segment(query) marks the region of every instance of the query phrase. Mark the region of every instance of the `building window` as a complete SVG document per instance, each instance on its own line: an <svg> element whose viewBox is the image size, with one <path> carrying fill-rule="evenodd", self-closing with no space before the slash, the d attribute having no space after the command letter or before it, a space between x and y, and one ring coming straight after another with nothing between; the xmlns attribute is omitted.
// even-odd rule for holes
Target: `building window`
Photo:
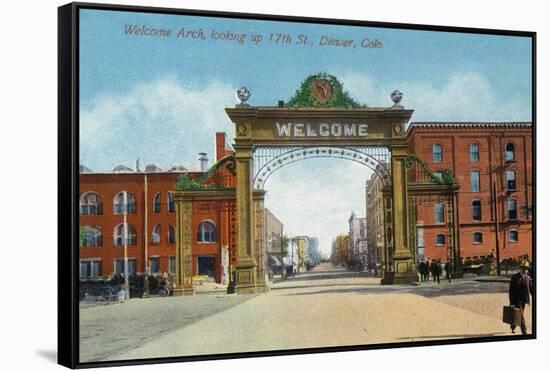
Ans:
<svg viewBox="0 0 550 371"><path fill-rule="evenodd" d="M516 186L515 171L511 170L507 170L509 171L506 171L506 180L507 190L510 191L514 191L516 190Z"/></svg>
<svg viewBox="0 0 550 371"><path fill-rule="evenodd" d="M174 274L176 273L176 257L174 256L169 256L168 261L168 269L169 273Z"/></svg>
<svg viewBox="0 0 550 371"><path fill-rule="evenodd" d="M200 242L215 242L216 240L216 230L215 226L212 222L208 221L205 221L201 223L200 222L197 234L197 241Z"/></svg>
<svg viewBox="0 0 550 371"><path fill-rule="evenodd" d="M102 246L102 234L100 229L95 227L87 226L83 226L80 231L80 245L83 247L95 247Z"/></svg>
<svg viewBox="0 0 550 371"><path fill-rule="evenodd" d="M80 278L91 278L98 277L102 275L101 268L101 261L99 260L81 260L80 263Z"/></svg>
<svg viewBox="0 0 550 371"><path fill-rule="evenodd" d="M158 273L160 270L160 266L159 257L151 257L150 260L150 272L153 273Z"/></svg>
<svg viewBox="0 0 550 371"><path fill-rule="evenodd" d="M510 230L509 233L509 242L518 242L518 232L515 230Z"/></svg>
<svg viewBox="0 0 550 371"><path fill-rule="evenodd" d="M505 161L514 161L515 155L514 144L512 143L508 143L505 147Z"/></svg>
<svg viewBox="0 0 550 371"><path fill-rule="evenodd" d="M433 144L432 149L432 158L433 162L441 162L442 160L442 148L440 144Z"/></svg>
<svg viewBox="0 0 550 371"><path fill-rule="evenodd" d="M436 225L437 224L443 224L444 222L444 210L445 208L443 203L436 203L434 208L435 210L434 216Z"/></svg>
<svg viewBox="0 0 550 371"><path fill-rule="evenodd" d="M159 191L155 196L153 202L153 213L160 213L161 211L161 194Z"/></svg>
<svg viewBox="0 0 550 371"><path fill-rule="evenodd" d="M480 172L478 171L472 171L470 175L471 185L471 192L479 192L480 190Z"/></svg>
<svg viewBox="0 0 550 371"><path fill-rule="evenodd" d="M156 244L160 243L160 242L161 225L159 224L158 224L154 227L152 235L151 243Z"/></svg>
<svg viewBox="0 0 550 371"><path fill-rule="evenodd" d="M473 143L471 144L470 145L470 161L473 162L478 162L479 160L479 147L477 144Z"/></svg>
<svg viewBox="0 0 550 371"><path fill-rule="evenodd" d="M93 192L89 192L82 195L80 201L80 215L100 215L103 213L102 206L102 200L101 196Z"/></svg>
<svg viewBox="0 0 550 371"><path fill-rule="evenodd" d="M481 221L482 217L481 208L481 201L479 200L475 200L473 201L472 202L472 219L475 221Z"/></svg>
<svg viewBox="0 0 550 371"><path fill-rule="evenodd" d="M121 214L125 213L130 214L136 214L136 201L135 197L131 192L121 191L115 196L114 201L114 214Z"/></svg>
<svg viewBox="0 0 550 371"><path fill-rule="evenodd" d="M474 244L481 244L483 241L483 234L480 232L475 232L473 236L473 237Z"/></svg>
<svg viewBox="0 0 550 371"><path fill-rule="evenodd" d="M115 227L114 236L114 246L120 246L124 245L124 224L122 223ZM137 235L135 227L131 224L127 224L127 237L126 239L127 245L137 245Z"/></svg>
<svg viewBox="0 0 550 371"><path fill-rule="evenodd" d="M509 199L508 202L508 219L513 220L517 219L517 203L515 199Z"/></svg>
<svg viewBox="0 0 550 371"><path fill-rule="evenodd" d="M168 229L168 241L171 245L172 244L176 243L176 232L175 227L171 224L169 224Z"/></svg>
<svg viewBox="0 0 550 371"><path fill-rule="evenodd" d="M445 243L445 235L443 234L437 234L436 237L436 245L444 245Z"/></svg>
<svg viewBox="0 0 550 371"><path fill-rule="evenodd" d="M124 274L124 259L115 259L115 274ZM136 259L134 258L128 258L128 274L131 275L135 273L136 271Z"/></svg>
<svg viewBox="0 0 550 371"><path fill-rule="evenodd" d="M171 212L175 212L175 205L174 196L173 192L168 192L168 212L173 213Z"/></svg>

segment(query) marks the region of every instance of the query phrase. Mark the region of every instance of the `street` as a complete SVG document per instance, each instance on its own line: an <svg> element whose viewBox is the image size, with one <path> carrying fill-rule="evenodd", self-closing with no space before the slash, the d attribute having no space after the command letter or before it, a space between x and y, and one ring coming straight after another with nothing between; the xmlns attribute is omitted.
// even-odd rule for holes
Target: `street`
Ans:
<svg viewBox="0 0 550 371"><path fill-rule="evenodd" d="M228 295L221 293L180 297L133 299L127 302L81 308L80 328L81 340L81 362L241 352L367 344L510 335L510 328L502 322L502 307L508 304L508 284L504 282L479 282L472 278L457 279L450 283L442 279L441 284L428 282L412 285L381 286L378 279L324 264L306 274L272 284L269 293L254 295ZM526 307L526 319L531 332L531 307Z"/></svg>

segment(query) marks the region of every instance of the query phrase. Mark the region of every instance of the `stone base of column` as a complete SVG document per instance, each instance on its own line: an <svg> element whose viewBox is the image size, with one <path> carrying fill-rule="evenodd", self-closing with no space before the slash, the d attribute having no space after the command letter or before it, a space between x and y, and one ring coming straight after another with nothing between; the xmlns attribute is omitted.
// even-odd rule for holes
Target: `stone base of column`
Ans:
<svg viewBox="0 0 550 371"><path fill-rule="evenodd" d="M393 284L410 284L418 281L418 276L416 271L416 267L411 256L404 256L400 257L396 256L394 258L394 273Z"/></svg>
<svg viewBox="0 0 550 371"><path fill-rule="evenodd" d="M195 292L194 287L185 287L181 288L177 288L173 290L173 296L190 296L195 295Z"/></svg>
<svg viewBox="0 0 550 371"><path fill-rule="evenodd" d="M269 286L265 283L259 283L257 284L256 285L256 292L259 293L264 293L270 290Z"/></svg>
<svg viewBox="0 0 550 371"><path fill-rule="evenodd" d="M238 294L254 294L257 292L256 287L256 268L254 262L241 262L235 267L236 271L236 281L235 292Z"/></svg>

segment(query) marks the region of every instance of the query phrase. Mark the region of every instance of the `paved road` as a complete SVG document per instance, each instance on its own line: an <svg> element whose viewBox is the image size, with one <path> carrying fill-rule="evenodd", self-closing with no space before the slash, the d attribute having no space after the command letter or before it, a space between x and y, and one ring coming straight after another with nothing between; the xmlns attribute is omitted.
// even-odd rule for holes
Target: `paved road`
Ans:
<svg viewBox="0 0 550 371"><path fill-rule="evenodd" d="M429 282L418 285L381 286L378 279L325 266L315 271L273 285L271 291L263 295L241 296L226 295L143 299L106 307L105 313L89 307L82 315L82 348L83 360L111 360L283 349L323 347L485 336L510 335L510 329L501 322L501 311L507 300L507 283L480 283L467 279L454 281L450 284L442 281L440 285ZM112 327L103 323L106 319L110 323L114 321L118 326ZM530 325L531 317L529 312L526 316Z"/></svg>
<svg viewBox="0 0 550 371"><path fill-rule="evenodd" d="M254 298L254 294L241 296L220 294L222 295L198 295L191 297L160 297L140 299L132 299L127 302L93 306L85 305L80 308L80 350L81 362L100 361L126 350L141 346L145 343L177 329L180 329Z"/></svg>

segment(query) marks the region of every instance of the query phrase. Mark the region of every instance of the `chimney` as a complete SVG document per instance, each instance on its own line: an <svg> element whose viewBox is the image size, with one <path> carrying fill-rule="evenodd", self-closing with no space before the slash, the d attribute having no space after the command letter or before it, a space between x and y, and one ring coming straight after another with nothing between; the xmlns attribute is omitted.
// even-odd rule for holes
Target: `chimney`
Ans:
<svg viewBox="0 0 550 371"><path fill-rule="evenodd" d="M135 168L136 167L135 171L138 172L142 171L140 169L140 162L139 158L137 159L136 160L136 164Z"/></svg>
<svg viewBox="0 0 550 371"><path fill-rule="evenodd" d="M203 152L199 153L198 152L200 165L201 172L205 173L206 172L208 171L208 162L207 153Z"/></svg>

